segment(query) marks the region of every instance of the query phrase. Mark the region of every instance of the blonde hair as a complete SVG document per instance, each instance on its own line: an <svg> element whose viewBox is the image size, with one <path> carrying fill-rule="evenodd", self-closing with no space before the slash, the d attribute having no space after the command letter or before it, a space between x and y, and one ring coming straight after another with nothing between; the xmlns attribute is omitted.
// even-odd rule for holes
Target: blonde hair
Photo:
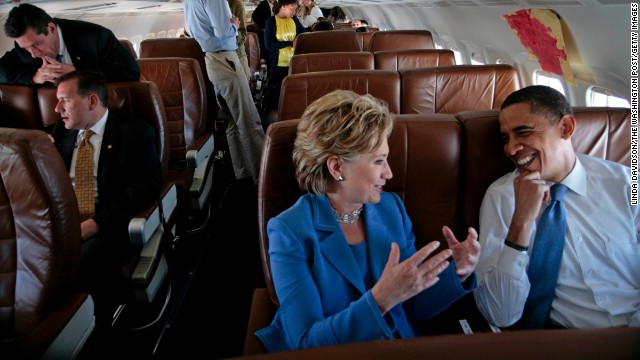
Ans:
<svg viewBox="0 0 640 360"><path fill-rule="evenodd" d="M393 126L391 115L386 104L370 95L359 95L351 91L343 90L336 90L314 101L304 112L297 128L297 135L294 143L293 160L296 171L295 175L300 187L305 191L314 194L325 194L331 177L325 161L332 156L338 156L346 163L352 162L361 154L371 153L381 146L384 140L388 138Z"/></svg>

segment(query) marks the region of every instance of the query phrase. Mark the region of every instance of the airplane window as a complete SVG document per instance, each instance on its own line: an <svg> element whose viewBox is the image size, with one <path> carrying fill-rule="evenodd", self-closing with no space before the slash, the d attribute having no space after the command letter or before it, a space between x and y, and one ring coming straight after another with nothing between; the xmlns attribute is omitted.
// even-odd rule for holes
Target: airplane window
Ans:
<svg viewBox="0 0 640 360"><path fill-rule="evenodd" d="M559 91L564 95L566 95L563 85L559 78L551 74L536 70L533 75L533 83L536 85L543 85L551 87Z"/></svg>
<svg viewBox="0 0 640 360"><path fill-rule="evenodd" d="M605 88L597 86L591 86L587 91L586 96L586 100L587 106L601 107L621 107L630 108L630 103L625 99L620 96L612 90Z"/></svg>

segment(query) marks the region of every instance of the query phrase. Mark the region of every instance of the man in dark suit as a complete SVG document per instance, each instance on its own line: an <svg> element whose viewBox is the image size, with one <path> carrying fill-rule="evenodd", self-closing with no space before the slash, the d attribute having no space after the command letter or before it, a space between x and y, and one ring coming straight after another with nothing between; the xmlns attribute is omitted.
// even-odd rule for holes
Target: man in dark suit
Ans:
<svg viewBox="0 0 640 360"><path fill-rule="evenodd" d="M134 249L128 239L128 224L132 217L157 201L162 181L162 172L155 141L155 131L150 125L137 119L121 118L107 108L107 88L105 80L101 73L88 70L79 70L61 76L57 82L57 104L55 110L61 115L64 126L55 126L52 135L70 173L71 182L77 187L76 167L78 156L78 146L86 131L92 131L89 141L93 150L93 176L95 203L94 215L89 214L87 219L81 219L82 250L80 273L80 287L90 292L95 299L97 319L102 314L106 317L114 290L121 281L119 275L121 266Z"/></svg>
<svg viewBox="0 0 640 360"><path fill-rule="evenodd" d="M10 11L4 26L5 35L15 40L16 46L0 58L0 83L28 85L43 84L47 82L53 83L59 76L78 69L92 69L102 71L107 81L139 81L140 69L134 57L119 41L110 30L99 25L77 20L55 19L49 16L44 10L29 4L21 4Z"/></svg>

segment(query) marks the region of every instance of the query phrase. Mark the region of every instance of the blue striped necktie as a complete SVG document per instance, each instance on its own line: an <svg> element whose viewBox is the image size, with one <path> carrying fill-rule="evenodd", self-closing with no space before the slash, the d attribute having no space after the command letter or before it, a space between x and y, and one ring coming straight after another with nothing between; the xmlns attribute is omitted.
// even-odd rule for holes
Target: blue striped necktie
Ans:
<svg viewBox="0 0 640 360"><path fill-rule="evenodd" d="M55 60L58 62L62 62L63 55L61 55L59 54L55 56Z"/></svg>
<svg viewBox="0 0 640 360"><path fill-rule="evenodd" d="M562 201L567 189L566 185L556 184L550 188L550 192L552 201L542 214L538 223L535 240L527 273L531 286L520 323L522 328L543 328L548 318L556 287L566 235L566 222L565 209Z"/></svg>

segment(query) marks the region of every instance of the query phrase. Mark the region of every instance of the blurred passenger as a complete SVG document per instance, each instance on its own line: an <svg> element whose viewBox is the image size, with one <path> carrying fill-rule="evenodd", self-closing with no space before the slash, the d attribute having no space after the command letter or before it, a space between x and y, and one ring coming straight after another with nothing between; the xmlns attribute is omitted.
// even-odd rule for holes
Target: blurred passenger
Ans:
<svg viewBox="0 0 640 360"><path fill-rule="evenodd" d="M330 13L327 17L327 19L330 23L334 24L339 23L346 23L350 22L346 14L342 8L338 6L336 6L331 9Z"/></svg>
<svg viewBox="0 0 640 360"><path fill-rule="evenodd" d="M315 4L315 0L301 0L301 4L297 11L297 16L302 25L306 28L308 28L319 20L317 19L323 16L322 10Z"/></svg>
<svg viewBox="0 0 640 360"><path fill-rule="evenodd" d="M139 64L129 50L123 46L110 30L99 25L83 21L53 18L40 8L29 4L21 4L11 9L4 25L5 36L15 39L15 47L0 58L0 83L30 85L52 83L62 75L78 69L91 69L101 71L108 82L121 81L138 81L140 76Z"/></svg>
<svg viewBox="0 0 640 360"><path fill-rule="evenodd" d="M261 30L265 29L265 24L268 18L272 16L273 12L274 0L262 0L255 8L251 15L253 21L257 28L257 29Z"/></svg>
<svg viewBox="0 0 640 360"><path fill-rule="evenodd" d="M571 328L640 327L640 236L640 207L632 206L629 201L631 172L629 167L595 157L574 153L571 139L576 129L576 120L571 106L563 94L548 86L530 86L514 92L505 99L499 115L500 130L504 141L504 152L517 166L516 170L495 181L487 190L480 209L480 239L483 249L478 265L479 286L474 293L478 307L490 322L502 328L516 323L515 328ZM546 216L550 210L560 222L555 226Z"/></svg>
<svg viewBox="0 0 640 360"><path fill-rule="evenodd" d="M128 225L134 215L146 209L158 200L162 179L162 171L157 149L155 131L148 123L135 119L121 117L107 109L108 94L104 76L99 71L79 70L60 76L57 81L57 104L54 110L61 115L63 126L56 124L51 135L70 173L70 178L79 201L82 243L81 247L80 286L94 297L96 308L96 318L99 324L108 325L113 312L112 305L119 295L118 289L124 289L121 275L121 268L134 249L129 240ZM85 157L83 149L87 149L91 152Z"/></svg>
<svg viewBox="0 0 640 360"><path fill-rule="evenodd" d="M334 30L334 25L329 22L325 20L321 20L323 21L319 21L312 25L311 30L312 31L321 31Z"/></svg>
<svg viewBox="0 0 640 360"><path fill-rule="evenodd" d="M250 68L246 51L245 44L247 36L247 28L245 22L245 8L243 2L240 0L228 0L228 1L232 14L238 18L240 22L238 29L237 40L237 47L236 52L246 74L248 82L250 80L252 73Z"/></svg>
<svg viewBox="0 0 640 360"><path fill-rule="evenodd" d="M402 201L397 194L383 191L383 187L393 174L387 162L389 151L387 140L392 130L393 122L387 107L370 95L360 96L350 91L336 90L315 101L306 109L299 123L293 153L297 182L307 192L291 207L268 221L269 253L273 281L280 306L271 325L255 333L270 352L384 339L410 338L420 334L419 323L435 316L477 286L474 271L480 250L476 232L470 227L466 241L459 243L449 228L444 226L442 231L450 247L438 252L439 242L434 241L416 251L412 225ZM453 255L454 264L447 260Z"/></svg>
<svg viewBox="0 0 640 360"><path fill-rule="evenodd" d="M296 16L297 4L297 0L276 0L273 9L274 15L266 21L264 36L265 46L269 53L269 58L270 74L269 85L268 108L272 110L277 110L281 84L285 76L288 75L289 67L294 50L293 46L295 38L301 33L305 32L305 29Z"/></svg>
<svg viewBox="0 0 640 360"><path fill-rule="evenodd" d="M254 102L253 98L245 72L236 52L237 46L237 37L240 21L237 17L232 15L230 8L226 0L184 1L184 11L185 21L190 32L205 53L205 59L207 70L207 74L213 85L220 108L226 118L226 136L236 180L251 178L257 184L264 132L259 114Z"/></svg>

